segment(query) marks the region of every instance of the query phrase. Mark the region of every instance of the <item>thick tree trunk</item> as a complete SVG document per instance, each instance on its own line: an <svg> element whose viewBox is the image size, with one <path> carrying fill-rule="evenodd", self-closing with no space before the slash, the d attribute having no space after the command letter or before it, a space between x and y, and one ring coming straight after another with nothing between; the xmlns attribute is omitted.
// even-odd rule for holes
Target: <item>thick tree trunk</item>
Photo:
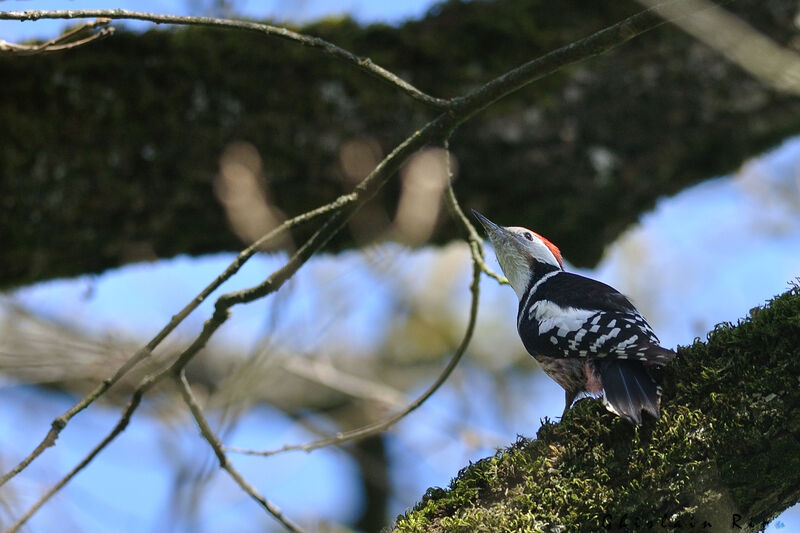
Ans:
<svg viewBox="0 0 800 533"><path fill-rule="evenodd" d="M757 531L778 514L800 500L800 288L796 286L736 325L720 324L708 335L708 341L681 348L675 361L663 371L664 394L661 419L635 427L605 411L597 400L579 401L561 423L543 425L534 441L522 438L514 445L463 469L448 489L430 488L421 502L394 525L397 532L476 531L508 532L515 531L726 531L730 530Z"/></svg>
<svg viewBox="0 0 800 533"><path fill-rule="evenodd" d="M265 186L278 209L291 216L315 207L350 189L363 169L341 164L343 146L366 146L362 162L390 149L434 114L365 74L296 45L243 33L191 29L118 34L99 43L58 54L0 58L0 119L4 133L0 149L0 232L3 248L0 287L98 271L136 260L239 249L240 243L230 230L212 186L221 155L232 140L252 142L263 158ZM500 221L533 227L560 243L567 256L580 265L596 262L604 246L663 195L735 167L748 157L800 130L800 101L775 93L673 27L662 27L610 53L559 72L492 107L459 130L451 143L460 167L456 188L463 202ZM619 20L640 7L627 1L551 2L540 0L508 0L489 2L449 2L434 9L425 19L396 28L381 26L360 27L347 20L326 21L302 29L369 57L430 93L444 97L461 95L512 67ZM788 0L732 3L737 13L782 44L792 41L796 3ZM375 203L384 213L356 232L361 238L374 236L393 215L401 187L395 180ZM453 224L443 220L433 240L444 243L456 235ZM332 243L334 249L361 244L345 233ZM295 237L304 238L311 228L300 228Z"/></svg>

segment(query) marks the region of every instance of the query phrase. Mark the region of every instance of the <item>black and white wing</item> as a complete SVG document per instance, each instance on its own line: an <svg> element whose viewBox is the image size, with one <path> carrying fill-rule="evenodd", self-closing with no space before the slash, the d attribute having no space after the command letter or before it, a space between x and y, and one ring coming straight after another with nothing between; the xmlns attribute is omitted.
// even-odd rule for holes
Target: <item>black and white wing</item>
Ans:
<svg viewBox="0 0 800 533"><path fill-rule="evenodd" d="M554 357L582 357L637 360L652 364L666 364L675 353L659 346L659 340L645 319L625 296L606 284L575 274L559 271L544 276L530 287L521 300L518 318L518 329L523 342L530 353Z"/></svg>

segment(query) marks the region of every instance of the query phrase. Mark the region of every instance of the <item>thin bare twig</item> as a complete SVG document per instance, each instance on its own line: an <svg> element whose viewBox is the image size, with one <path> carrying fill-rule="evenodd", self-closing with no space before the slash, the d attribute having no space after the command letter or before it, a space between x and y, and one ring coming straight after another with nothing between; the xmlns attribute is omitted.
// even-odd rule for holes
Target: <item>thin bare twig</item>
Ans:
<svg viewBox="0 0 800 533"><path fill-rule="evenodd" d="M18 464L0 478L0 487L25 469L33 460L54 444L62 430L72 418L91 404L140 362L147 358L160 343L192 312L213 292L223 283L232 276L265 244L284 232L316 217L343 207L355 199L353 195L345 195L331 203L288 220L268 233L238 254L232 263L177 314L143 347L127 360L111 377L104 380L92 391L51 423L51 428L46 436L33 451Z"/></svg>
<svg viewBox="0 0 800 533"><path fill-rule="evenodd" d="M479 302L479 289L480 275L482 271L481 240L464 214L452 189L452 173L449 152L449 141L444 139L444 153L446 169L448 177L448 200L453 216L461 223L465 230L473 261L473 277L470 286L472 297L467 327L461 342L448 363L436 379L421 395L399 412L383 420L359 428L305 444L287 445L275 450L260 451L237 448L226 448L228 451L250 455L269 456L284 452L301 450L306 452L333 445L338 445L348 441L363 439L384 431L395 424L415 410L431 397L448 378L466 350L471 339L476 321Z"/></svg>
<svg viewBox="0 0 800 533"><path fill-rule="evenodd" d="M220 440L210 426L201 408L196 400L183 370L181 370L175 380L178 384L181 395L184 401L189 408L202 434L213 450L221 466L242 489L271 515L290 531L297 533L303 533L303 529L286 517L278 507L271 503L254 488L234 467L226 455Z"/></svg>
<svg viewBox="0 0 800 533"><path fill-rule="evenodd" d="M479 266L482 271L490 277L494 279L501 285L508 285L509 281L505 276L501 276L485 263L482 241L472 225L463 212L459 209L459 214L465 226L470 233L468 240L471 254L473 258ZM453 190L452 185L447 188L447 197L448 203L452 205L457 205Z"/></svg>
<svg viewBox="0 0 800 533"><path fill-rule="evenodd" d="M88 43L110 35L115 31L113 27L103 27L99 31L81 39L71 41L69 40L86 30L108 25L112 19L104 18L87 22L75 28L71 29L51 40L43 43L29 45L12 43L0 39L0 52L9 52L16 55L31 55L36 53L61 51L78 47Z"/></svg>
<svg viewBox="0 0 800 533"><path fill-rule="evenodd" d="M169 15L118 9L105 10L90 9L88 10L33 10L0 12L0 20L21 20L94 18L99 17L118 20L122 19L147 21L159 24L189 25L243 30L288 40L313 48L318 49L331 56L349 63L387 83L399 89L416 100L437 109L446 109L451 105L449 100L430 96L391 72L376 64L367 57L360 57L321 38L305 35L277 26L240 20L206 17Z"/></svg>

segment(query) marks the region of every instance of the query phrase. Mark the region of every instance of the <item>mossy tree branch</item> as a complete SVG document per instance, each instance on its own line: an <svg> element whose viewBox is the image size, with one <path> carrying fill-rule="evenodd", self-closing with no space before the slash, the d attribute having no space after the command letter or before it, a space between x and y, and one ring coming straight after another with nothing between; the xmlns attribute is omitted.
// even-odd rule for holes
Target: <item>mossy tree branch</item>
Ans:
<svg viewBox="0 0 800 533"><path fill-rule="evenodd" d="M121 30L107 40L63 53L22 57L0 56L0 79L13 80L0 86L0 117L8 140L0 146L0 225L6 260L0 264L0 287L12 287L44 279L101 271L130 261L239 249L211 185L226 145L241 139L254 144L264 160L265 175L274 203L287 214L303 213L351 190L352 182L343 178L338 149L353 139L369 138L386 151L434 117L439 109L366 75L364 70L281 38L268 40L253 31L192 28L135 34ZM652 32L636 44L571 66L485 110L457 133L452 146L459 163L458 184L461 201L499 220L505 212L556 241L576 265L596 263L603 249L660 197L734 167L800 129L800 102L751 79L749 75L673 27ZM347 20L330 20L306 26L302 31L371 58L428 94L443 98L465 94L505 71L625 18L641 8L633 2L608 1L556 3L543 0L508 0L489 2L447 2L422 19L396 28L357 25ZM796 4L790 0L740 1L729 4L733 12L782 45L792 44ZM394 212L401 187L390 183L373 201L385 211ZM459 226L443 218L434 238L439 243L457 238ZM325 248L331 250L360 245L348 231L342 231ZM295 230L295 242L303 242L315 231L311 227ZM375 226L376 236L387 228Z"/></svg>
<svg viewBox="0 0 800 533"><path fill-rule="evenodd" d="M693 345L679 348L676 360L663 371L664 394L661 417L637 428L607 412L596 400L579 401L560 424L545 423L534 440L521 439L513 446L463 469L447 490L431 488L420 503L395 523L395 532L430 531L657 531L728 531L734 521L745 531L758 531L782 511L800 500L800 288L795 286L736 324L721 324L708 334L707 342L696 340Z"/></svg>

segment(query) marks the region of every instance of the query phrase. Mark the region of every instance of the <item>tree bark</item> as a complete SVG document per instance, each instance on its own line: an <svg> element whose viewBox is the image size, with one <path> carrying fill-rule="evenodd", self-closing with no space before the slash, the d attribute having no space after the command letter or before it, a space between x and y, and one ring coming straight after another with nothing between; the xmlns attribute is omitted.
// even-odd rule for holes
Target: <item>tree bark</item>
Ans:
<svg viewBox="0 0 800 533"><path fill-rule="evenodd" d="M3 237L0 287L16 286L50 278L97 272L133 261L240 249L212 188L221 155L233 140L252 142L263 158L264 190L279 209L290 216L316 207L351 189L360 172L342 167L342 148L352 140L372 156L389 150L435 113L359 72L296 45L240 33L195 28L137 34L121 32L107 40L64 53L0 58L0 121L4 126L4 142L0 144L0 233ZM770 90L675 28L664 26L610 53L564 70L489 108L458 131L450 144L460 164L456 188L463 203L507 224L524 224L552 238L575 265L596 263L604 247L659 198L733 167L800 129L800 101ZM348 20L328 20L302 28L376 61L435 96L459 96L512 67L623 18L640 7L628 2L553 3L540 0L506 0L490 2L449 2L433 9L424 19L395 28L378 25L361 27ZM782 44L792 43L795 3L788 0L733 3L736 13ZM382 233L396 208L401 187L397 180L386 187L371 213L383 213L331 242L331 251L360 245ZM458 236L456 228L443 218L432 241L440 244ZM303 240L311 229L300 228L295 237Z"/></svg>
<svg viewBox="0 0 800 533"><path fill-rule="evenodd" d="M418 505L395 523L394 531L500 531L725 531L730 530L757 531L800 498L800 287L795 286L735 325L721 324L708 334L708 342L695 341L693 345L679 348L677 359L662 372L664 390L661 419L649 419L638 428L605 411L599 401L585 400L578 402L561 423L543 425L535 439L520 438L516 444L464 468L447 489L431 488Z"/></svg>

